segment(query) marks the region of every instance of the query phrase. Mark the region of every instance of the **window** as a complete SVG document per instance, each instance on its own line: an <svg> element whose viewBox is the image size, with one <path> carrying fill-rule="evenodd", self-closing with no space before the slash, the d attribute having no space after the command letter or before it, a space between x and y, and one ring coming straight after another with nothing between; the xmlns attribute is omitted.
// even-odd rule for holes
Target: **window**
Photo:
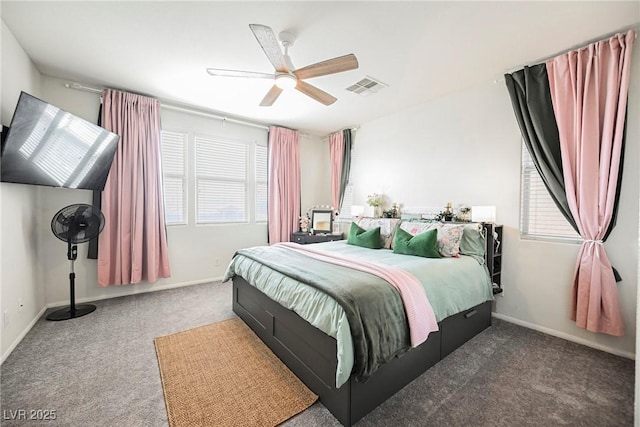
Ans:
<svg viewBox="0 0 640 427"><path fill-rule="evenodd" d="M262 227L266 226L267 204L267 154L268 128L245 126L239 123L227 123L205 113L191 113L183 109L162 108L163 134L163 154L164 190L166 201L166 220L168 224L189 224L189 229L207 224L213 229L228 224L232 227L242 224L258 224Z"/></svg>
<svg viewBox="0 0 640 427"><path fill-rule="evenodd" d="M565 241L579 241L580 237L562 214L549 194L542 180L524 143L522 143L521 195L521 236L526 238Z"/></svg>
<svg viewBox="0 0 640 427"><path fill-rule="evenodd" d="M204 136L195 136L196 179L196 223L237 222L248 222L247 186L248 176L248 143L233 141L223 141Z"/></svg>
<svg viewBox="0 0 640 427"><path fill-rule="evenodd" d="M255 144L255 222L266 222L268 214L267 207L268 202L267 183L268 179L267 170L267 146L263 145Z"/></svg>
<svg viewBox="0 0 640 427"><path fill-rule="evenodd" d="M165 218L166 224L186 224L186 175L185 170L186 154L188 135L183 133L162 130L161 135L164 196Z"/></svg>

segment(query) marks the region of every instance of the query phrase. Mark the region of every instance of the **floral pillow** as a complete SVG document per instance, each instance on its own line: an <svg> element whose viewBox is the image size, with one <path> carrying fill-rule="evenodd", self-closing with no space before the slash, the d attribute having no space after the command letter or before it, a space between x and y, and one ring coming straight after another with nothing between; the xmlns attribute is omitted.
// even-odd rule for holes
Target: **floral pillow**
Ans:
<svg viewBox="0 0 640 427"><path fill-rule="evenodd" d="M392 244L397 224L400 222L400 219L390 218L374 218L364 217L357 220L357 225L363 229L368 230L376 227L380 227L380 232L383 248L390 249Z"/></svg>
<svg viewBox="0 0 640 427"><path fill-rule="evenodd" d="M451 224L445 224L437 222L405 222L400 223L400 228L414 235L436 228L437 230L438 250L442 257L458 257L460 252L460 245L465 225Z"/></svg>
<svg viewBox="0 0 640 427"><path fill-rule="evenodd" d="M442 224L435 222L428 222L408 221L404 221L400 224L400 228L409 233L415 236L416 235L434 228L438 228L437 227Z"/></svg>
<svg viewBox="0 0 640 427"><path fill-rule="evenodd" d="M438 250L443 257L458 257L460 252L460 243L463 235L464 225L444 224L439 224L438 233Z"/></svg>

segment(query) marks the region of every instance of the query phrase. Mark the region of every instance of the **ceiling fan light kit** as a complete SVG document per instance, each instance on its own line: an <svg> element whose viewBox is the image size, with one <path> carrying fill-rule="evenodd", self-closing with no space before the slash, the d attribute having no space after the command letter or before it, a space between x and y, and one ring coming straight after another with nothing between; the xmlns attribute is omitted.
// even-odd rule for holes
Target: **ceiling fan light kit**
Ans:
<svg viewBox="0 0 640 427"><path fill-rule="evenodd" d="M285 90L288 89L292 89L296 87L297 83L297 79L294 75L286 73L278 73L275 77L275 85L281 89Z"/></svg>
<svg viewBox="0 0 640 427"><path fill-rule="evenodd" d="M269 78L274 80L274 84L262 100L259 106L272 106L284 89L295 89L325 105L331 105L337 100L335 97L302 80L357 69L359 65L355 55L349 54L313 64L299 69L295 69L288 54L289 47L293 46L295 39L294 35L288 32L282 32L278 35L285 50L283 54L272 28L258 24L251 24L250 28L265 54L275 69L275 74L256 72L207 68L206 71L213 76L255 78Z"/></svg>

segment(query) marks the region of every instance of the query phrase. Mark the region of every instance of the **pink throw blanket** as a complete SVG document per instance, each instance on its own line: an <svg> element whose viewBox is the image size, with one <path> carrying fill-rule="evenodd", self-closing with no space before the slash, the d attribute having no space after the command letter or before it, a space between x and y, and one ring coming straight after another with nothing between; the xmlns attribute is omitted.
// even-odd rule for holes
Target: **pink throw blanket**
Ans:
<svg viewBox="0 0 640 427"><path fill-rule="evenodd" d="M399 291L407 316L410 332L411 346L416 347L426 340L430 332L438 331L438 326L434 312L428 300L423 286L419 280L412 274L399 268L382 265L361 259L347 258L299 244L285 242L277 244L299 252L316 259L376 275L392 285Z"/></svg>

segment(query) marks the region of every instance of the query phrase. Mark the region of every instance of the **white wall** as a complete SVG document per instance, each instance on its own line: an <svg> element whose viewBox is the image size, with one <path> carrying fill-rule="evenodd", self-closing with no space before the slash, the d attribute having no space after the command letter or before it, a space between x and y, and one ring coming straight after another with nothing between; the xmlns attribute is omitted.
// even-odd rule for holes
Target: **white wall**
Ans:
<svg viewBox="0 0 640 427"><path fill-rule="evenodd" d="M0 328L2 362L31 327L45 306L45 298L37 263L39 253L37 246L37 216L38 204L36 187L18 184L0 183L0 221L1 225L0 280L0 292L2 320ZM1 103L0 122L9 127L21 90L36 96L40 95L40 74L5 24L1 22ZM19 307L19 299L23 305Z"/></svg>
<svg viewBox="0 0 640 427"><path fill-rule="evenodd" d="M498 222L504 225L503 285L505 295L497 298L495 309L498 316L537 329L612 352L630 357L635 353L637 268L638 264L638 225L639 167L638 132L640 74L633 75L629 102L627 143L621 199L617 225L606 244L610 258L624 279L618 286L626 334L620 338L591 333L577 327L569 318L569 298L578 245L525 240L519 237L519 192L521 139L504 82L492 82L450 95L411 109L361 125L357 134L356 159L353 165L356 204L365 204L366 194L380 190L391 200L407 206L443 206L450 200L454 205L496 205ZM633 70L639 70L640 55L634 55Z"/></svg>

